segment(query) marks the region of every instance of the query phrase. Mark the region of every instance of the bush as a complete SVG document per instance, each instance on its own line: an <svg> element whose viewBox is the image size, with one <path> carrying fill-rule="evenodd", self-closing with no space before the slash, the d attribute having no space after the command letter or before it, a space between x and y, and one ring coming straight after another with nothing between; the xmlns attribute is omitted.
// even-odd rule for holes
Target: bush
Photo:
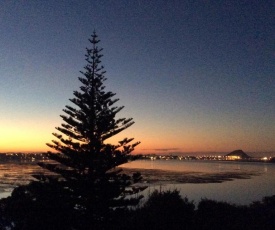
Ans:
<svg viewBox="0 0 275 230"><path fill-rule="evenodd" d="M188 198L182 198L177 190L172 191L168 191L162 192L155 191L150 195L148 200L143 207L137 210L135 214L134 219L135 224L132 225L136 227L133 229L190 229L193 222L194 211L195 207L193 201L189 202Z"/></svg>
<svg viewBox="0 0 275 230"><path fill-rule="evenodd" d="M245 207L233 205L230 204L225 202L220 202L212 200L206 199L202 199L198 205L198 209L196 215L196 222L198 227L199 225L198 229L226 229L231 230L236 229L240 229L244 228L243 223L244 211Z"/></svg>

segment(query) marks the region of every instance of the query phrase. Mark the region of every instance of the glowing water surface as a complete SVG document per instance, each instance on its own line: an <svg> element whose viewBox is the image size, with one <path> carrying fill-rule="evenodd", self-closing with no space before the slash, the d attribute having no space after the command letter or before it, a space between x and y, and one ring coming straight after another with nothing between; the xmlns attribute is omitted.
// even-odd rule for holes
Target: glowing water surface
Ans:
<svg viewBox="0 0 275 230"><path fill-rule="evenodd" d="M158 177L158 170L167 170L167 172L174 171L180 176L185 174L190 175L201 173L198 175L213 175L237 173L237 175L242 175L253 174L247 179L234 179L220 183L161 183L161 175L159 183L153 183L145 193L151 192L155 189L167 190L178 189L182 196L187 196L189 200L194 200L197 204L202 198L206 198L238 204L249 204L255 201L261 200L265 196L270 196L275 195L275 164L258 162L241 162L219 161L189 161L169 160L167 161L163 160L149 161L141 160L126 164L122 167L136 169L142 173L142 169L147 169L152 170L156 177Z"/></svg>
<svg viewBox="0 0 275 230"><path fill-rule="evenodd" d="M31 174L37 174L45 171L35 163L25 162L16 163L10 162L6 162L8 163L0 163L0 198L3 198L9 196L14 188L18 186L28 184L29 182L34 180L34 179Z"/></svg>
<svg viewBox="0 0 275 230"><path fill-rule="evenodd" d="M182 196L187 196L189 200L193 200L197 203L202 198L207 198L239 204L249 204L254 201L260 200L265 196L275 195L275 164L246 162L199 161L159 160L154 161L146 160L137 160L123 165L124 171L130 170L135 171L140 171L144 176L144 184L150 186L142 193L146 196L156 189L166 190L171 189L178 189ZM13 189L17 186L29 183L29 181L34 180L31 175L41 172L41 168L35 164L25 163L0 163L0 198L6 197L10 195ZM210 178L216 178L218 174L218 182ZM226 175L234 175L229 177Z"/></svg>

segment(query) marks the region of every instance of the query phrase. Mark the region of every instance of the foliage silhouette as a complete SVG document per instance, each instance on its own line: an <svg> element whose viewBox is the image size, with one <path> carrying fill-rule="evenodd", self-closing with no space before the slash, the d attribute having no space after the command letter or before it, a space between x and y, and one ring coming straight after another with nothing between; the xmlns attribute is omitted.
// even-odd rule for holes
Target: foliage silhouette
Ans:
<svg viewBox="0 0 275 230"><path fill-rule="evenodd" d="M236 205L224 202L206 199L202 199L199 203L196 210L193 201L188 201L188 199L180 197L179 192L175 190L173 191L159 192L157 191L153 192L144 206L131 212L130 213L131 218L126 219L127 221L119 228L127 230L148 229L167 229L180 230L184 229L193 230L205 230L214 229L237 230L244 229L255 230L260 229L267 230L271 230L275 229L275 196L269 197L264 197L261 202L255 202L249 206L241 205Z"/></svg>
<svg viewBox="0 0 275 230"><path fill-rule="evenodd" d="M193 219L195 206L192 200L191 202L186 198L182 198L177 190L171 191L167 191L159 192L156 190L149 196L148 200L142 208L136 210L133 220L131 220L131 223L128 223L129 229L172 229L190 229L193 224Z"/></svg>
<svg viewBox="0 0 275 230"><path fill-rule="evenodd" d="M221 202L212 200L204 199L199 203L195 218L196 222L196 228L201 230L205 229L214 229L236 230L243 229L258 230L256 229L270 230L275 229L275 196L271 197L264 197L262 202L255 202L249 206L237 205L230 204L225 202Z"/></svg>
<svg viewBox="0 0 275 230"><path fill-rule="evenodd" d="M41 183L31 183L26 191L24 186L15 189L11 198L0 199L0 226L12 226L11 222L17 221L17 229L85 229L109 229L116 230L159 229L171 229L175 230L179 229L200 230L218 229L233 230L247 229L252 230L256 230L260 229L267 230L271 230L275 229L275 196L265 197L261 201L255 202L248 206L228 204L229 203L206 199L202 199L199 203L196 210L193 202L189 202L187 198L180 197L178 191L158 192L154 192L149 198L145 205L136 209L120 209L113 213L114 219L111 224L105 225L98 223L91 225L80 216L78 211L73 212L64 205L64 196L53 205L47 205L46 201L51 201L54 195L50 193L51 188ZM33 199L32 190L38 192L36 186L44 186L45 192L40 194L40 197L35 196L36 200ZM18 222L17 214L22 222ZM47 218L52 213L57 214ZM76 227L82 221L81 226ZM59 207L60 203L63 209ZM7 218L13 216L13 219Z"/></svg>
<svg viewBox="0 0 275 230"><path fill-rule="evenodd" d="M129 196L137 193L146 187L132 186L141 180L141 175L135 172L132 176L124 174L117 166L129 161L130 154L140 142L132 143L133 138L125 138L116 145L105 142L110 138L134 124L133 118L116 118L116 116L124 107L112 106L120 99L113 99L114 93L105 91L104 81L106 80L104 68L101 64L102 49L98 47L99 41L95 31L89 40L92 47L86 49L86 65L82 73L83 77L79 77L81 84L80 91L74 91L74 98L70 100L76 108L68 104L63 111L67 115L61 115L64 122L57 128L58 132L52 134L57 138L47 145L59 153L48 152L48 156L51 161L38 164L52 173L40 175L33 175L38 181L14 190L10 204L7 210L19 230L23 228L30 229L88 229L92 226L96 229L104 229L116 221L114 217L120 210L132 205L137 205L142 197L141 195ZM34 213L38 213L41 217L33 220ZM15 210L18 203L20 208Z"/></svg>

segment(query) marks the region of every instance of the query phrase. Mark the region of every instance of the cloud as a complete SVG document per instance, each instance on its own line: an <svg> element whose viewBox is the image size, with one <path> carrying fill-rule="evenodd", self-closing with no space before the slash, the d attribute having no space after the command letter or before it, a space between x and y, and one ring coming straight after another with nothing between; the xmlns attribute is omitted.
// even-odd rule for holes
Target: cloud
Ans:
<svg viewBox="0 0 275 230"><path fill-rule="evenodd" d="M174 151L179 150L179 148L158 148L154 149L144 149L142 150L146 150L149 151L147 150L154 151L159 151L163 152Z"/></svg>

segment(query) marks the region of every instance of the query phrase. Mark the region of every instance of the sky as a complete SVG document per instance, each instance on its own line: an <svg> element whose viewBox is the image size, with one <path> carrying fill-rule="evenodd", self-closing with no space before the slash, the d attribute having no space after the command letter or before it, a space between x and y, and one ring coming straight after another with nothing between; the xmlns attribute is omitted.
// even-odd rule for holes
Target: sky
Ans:
<svg viewBox="0 0 275 230"><path fill-rule="evenodd" d="M103 52L102 63L105 67L107 80L106 89L115 93L120 100L116 104L126 106L116 117L133 117L135 124L109 141L115 142L125 137L133 137L142 143L136 148L135 153L178 154L204 152L230 152L236 149L241 149L246 152L275 152L275 2L271 0L257 1L243 1L225 0L221 1L141 0L80 0L16 1L2 0L0 9L0 152L29 152L52 151L45 143L52 142L54 129L62 123L61 114L66 105L71 105L68 99L73 98L73 91L78 90L81 85L78 78L86 63L84 55L89 44L88 40L94 30L98 34Z"/></svg>

